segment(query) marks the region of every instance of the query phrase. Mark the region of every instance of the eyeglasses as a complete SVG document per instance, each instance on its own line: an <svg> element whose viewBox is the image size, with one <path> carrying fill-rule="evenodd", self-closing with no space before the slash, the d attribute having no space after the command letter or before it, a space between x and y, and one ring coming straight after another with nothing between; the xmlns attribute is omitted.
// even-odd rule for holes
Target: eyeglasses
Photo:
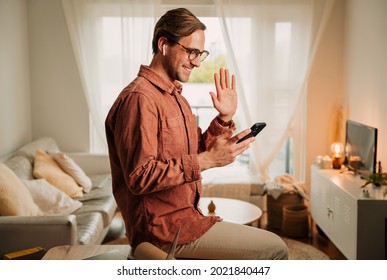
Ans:
<svg viewBox="0 0 387 280"><path fill-rule="evenodd" d="M186 47L174 40L170 39L168 40L171 41L177 44L183 48L188 54L188 59L191 61L195 60L196 58L200 56L200 60L201 62L205 60L208 57L209 53L209 52L205 50L201 51L197 49L191 49Z"/></svg>

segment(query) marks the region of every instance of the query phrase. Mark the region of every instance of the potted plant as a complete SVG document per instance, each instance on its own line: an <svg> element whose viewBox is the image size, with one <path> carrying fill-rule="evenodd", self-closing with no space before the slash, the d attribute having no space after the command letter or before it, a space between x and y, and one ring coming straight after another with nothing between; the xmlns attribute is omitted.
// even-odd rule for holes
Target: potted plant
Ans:
<svg viewBox="0 0 387 280"><path fill-rule="evenodd" d="M387 173L376 173L369 175L369 176L366 180L365 184L360 187L364 187L368 185L368 184L372 184L379 187L379 186L386 185L387 185Z"/></svg>

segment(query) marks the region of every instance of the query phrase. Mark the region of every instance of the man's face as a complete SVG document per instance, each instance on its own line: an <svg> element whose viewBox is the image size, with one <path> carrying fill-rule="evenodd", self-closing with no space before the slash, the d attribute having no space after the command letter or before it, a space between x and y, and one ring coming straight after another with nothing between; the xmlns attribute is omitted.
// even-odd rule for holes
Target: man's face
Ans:
<svg viewBox="0 0 387 280"><path fill-rule="evenodd" d="M182 46L187 48L188 49L197 49L203 52L204 48L205 36L203 30L197 30L189 36L182 38L179 42L180 45L176 44L172 46L170 44L168 47L167 56L164 62L164 67L169 77L172 81L177 80L181 82L187 82L194 67L200 67L200 56L191 61L189 59L189 54Z"/></svg>

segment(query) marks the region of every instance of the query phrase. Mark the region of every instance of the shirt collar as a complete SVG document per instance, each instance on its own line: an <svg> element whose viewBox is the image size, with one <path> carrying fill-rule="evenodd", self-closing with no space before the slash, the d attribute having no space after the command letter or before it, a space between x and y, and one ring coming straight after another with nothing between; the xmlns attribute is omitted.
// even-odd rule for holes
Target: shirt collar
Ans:
<svg viewBox="0 0 387 280"><path fill-rule="evenodd" d="M160 89L164 92L166 92L170 94L172 94L175 92L179 94L181 94L182 90L182 85L177 81L171 82L164 79L158 74L146 65L141 65L138 75L143 77Z"/></svg>

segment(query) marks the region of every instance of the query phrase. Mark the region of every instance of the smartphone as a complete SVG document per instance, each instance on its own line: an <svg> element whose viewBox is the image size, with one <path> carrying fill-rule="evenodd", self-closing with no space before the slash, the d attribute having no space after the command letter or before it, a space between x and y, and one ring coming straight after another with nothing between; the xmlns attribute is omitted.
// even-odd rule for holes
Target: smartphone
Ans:
<svg viewBox="0 0 387 280"><path fill-rule="evenodd" d="M239 143L251 137L255 137L266 125L266 123L264 122L257 122L259 123L255 123L251 128L251 132L249 134L242 138L237 141L237 143Z"/></svg>

